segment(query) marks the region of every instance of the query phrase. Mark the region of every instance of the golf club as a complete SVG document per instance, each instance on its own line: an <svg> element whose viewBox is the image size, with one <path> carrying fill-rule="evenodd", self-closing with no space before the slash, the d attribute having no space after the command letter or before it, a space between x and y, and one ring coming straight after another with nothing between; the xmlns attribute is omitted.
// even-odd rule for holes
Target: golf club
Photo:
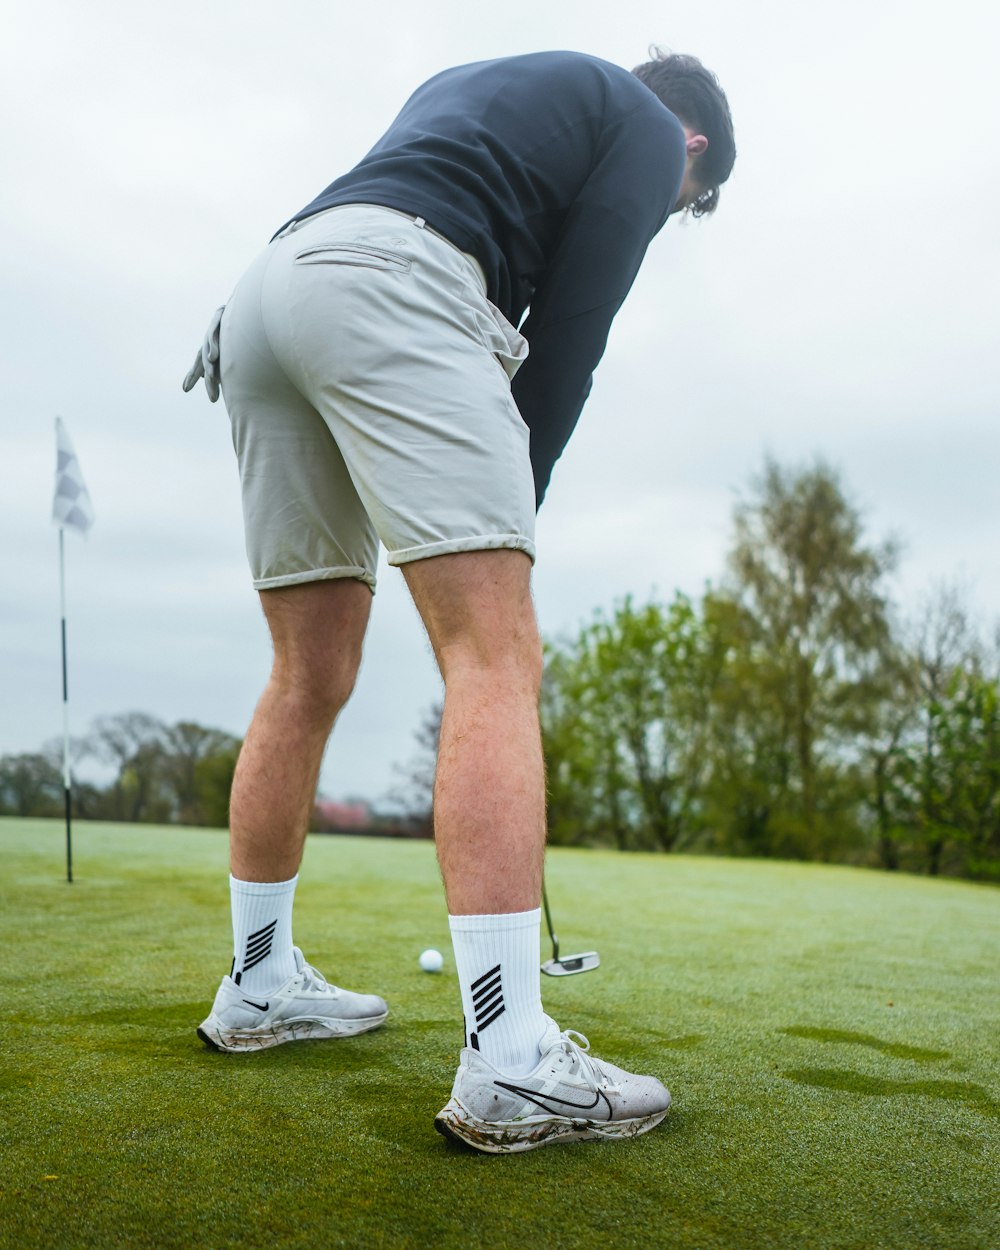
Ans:
<svg viewBox="0 0 1000 1250"><path fill-rule="evenodd" d="M558 939L553 929L546 889L543 881L543 902L548 930L553 946L553 954L551 959L544 961L541 965L541 972L551 976L565 976L594 970L600 966L600 957L596 951L592 951L560 957Z"/></svg>

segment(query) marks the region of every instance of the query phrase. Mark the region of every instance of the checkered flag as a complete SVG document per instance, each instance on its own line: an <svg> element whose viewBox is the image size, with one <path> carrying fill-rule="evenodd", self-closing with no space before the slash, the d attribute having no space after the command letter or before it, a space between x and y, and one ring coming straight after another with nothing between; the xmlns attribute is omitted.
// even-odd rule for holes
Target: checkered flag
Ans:
<svg viewBox="0 0 1000 1250"><path fill-rule="evenodd" d="M94 511L73 446L61 418L56 417L57 460L53 509L53 521L61 527L72 527L85 536L94 522Z"/></svg>

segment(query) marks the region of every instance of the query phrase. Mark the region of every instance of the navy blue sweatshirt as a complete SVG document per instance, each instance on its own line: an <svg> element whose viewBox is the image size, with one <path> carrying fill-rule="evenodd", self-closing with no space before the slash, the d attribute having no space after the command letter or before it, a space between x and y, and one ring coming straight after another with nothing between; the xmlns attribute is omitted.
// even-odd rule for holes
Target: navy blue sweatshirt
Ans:
<svg viewBox="0 0 1000 1250"><path fill-rule="evenodd" d="M680 122L646 86L624 69L581 53L546 52L482 62L450 69L433 77L412 95L386 133L352 171L339 178L290 220L298 220L339 204L371 202L417 215L484 267L488 297L527 338L531 351L511 384L514 398L531 434L531 456L538 503L589 394L593 372L604 351L613 318L631 286L647 248L676 202L685 170L685 136Z"/></svg>

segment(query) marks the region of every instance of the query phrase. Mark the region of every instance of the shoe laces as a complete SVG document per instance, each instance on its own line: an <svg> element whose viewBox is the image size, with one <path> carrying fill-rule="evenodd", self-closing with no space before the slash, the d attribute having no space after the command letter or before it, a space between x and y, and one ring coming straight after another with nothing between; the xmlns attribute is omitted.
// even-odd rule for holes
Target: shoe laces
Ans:
<svg viewBox="0 0 1000 1250"><path fill-rule="evenodd" d="M301 984L303 989L326 994L332 997L339 996L340 991L338 987L331 985L320 971L303 959L299 974L301 978Z"/></svg>
<svg viewBox="0 0 1000 1250"><path fill-rule="evenodd" d="M569 1029L561 1032L555 1046L569 1057L572 1066L580 1072L586 1083L593 1091L618 1092L618 1088L602 1068L596 1058L590 1055L590 1044L588 1038L575 1030Z"/></svg>

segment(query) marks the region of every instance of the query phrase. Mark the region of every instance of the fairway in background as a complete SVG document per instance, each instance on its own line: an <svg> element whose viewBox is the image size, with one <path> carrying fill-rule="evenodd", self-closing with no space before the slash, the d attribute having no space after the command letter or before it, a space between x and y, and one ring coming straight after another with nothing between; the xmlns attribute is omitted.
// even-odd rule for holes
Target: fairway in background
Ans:
<svg viewBox="0 0 1000 1250"><path fill-rule="evenodd" d="M385 995L392 1011L385 1028L352 1040L294 1044L252 1056L213 1055L194 1036L231 957L225 834L173 828L78 825L73 886L62 879L60 822L2 820L3 1033L0 1054L0 1246L41 1246L510 1247L843 1250L986 1250L1000 1244L997 1178L1000 1173L1000 893L989 887L813 865L554 850L547 876L554 918L566 949L600 949L600 970L543 984L544 1005L562 1024L585 1032L599 1057L662 1077L676 1098L662 1127L635 1142L554 1147L507 1159L461 1152L432 1132L432 1118L448 1097L461 1042L459 994L450 957L441 976L421 973L416 957L429 946L449 952L447 918L430 843L311 836L297 898L295 936L308 958L336 982Z"/></svg>

